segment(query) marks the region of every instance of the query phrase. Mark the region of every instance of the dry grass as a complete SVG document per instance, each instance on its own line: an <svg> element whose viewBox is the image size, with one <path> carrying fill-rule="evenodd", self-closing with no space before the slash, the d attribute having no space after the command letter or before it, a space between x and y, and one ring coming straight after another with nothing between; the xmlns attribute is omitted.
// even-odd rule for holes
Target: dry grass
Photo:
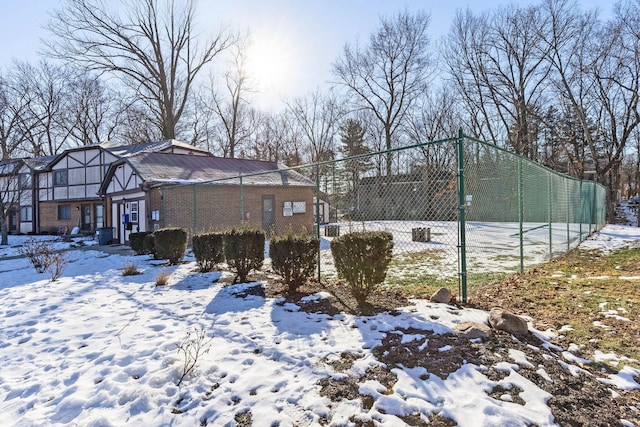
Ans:
<svg viewBox="0 0 640 427"><path fill-rule="evenodd" d="M585 353L591 355L597 350L637 359L629 365L640 368L640 297L637 289L640 282L640 249L625 249L606 255L593 251L575 250L556 260L545 264L522 275L513 275L502 281L495 281L470 290L469 303L487 309L498 306L509 309L519 314L530 316L534 319L536 328L542 330L550 329L560 330L563 326L573 328L561 334L558 339L559 344L566 348L570 342L582 347Z"/></svg>
<svg viewBox="0 0 640 427"><path fill-rule="evenodd" d="M138 275L142 272L138 270L136 264L132 262L128 263L127 263L123 269L122 274L124 276L129 276Z"/></svg>
<svg viewBox="0 0 640 427"><path fill-rule="evenodd" d="M170 276L165 270L162 270L156 278L155 282L156 286L166 286L169 284L169 280Z"/></svg>

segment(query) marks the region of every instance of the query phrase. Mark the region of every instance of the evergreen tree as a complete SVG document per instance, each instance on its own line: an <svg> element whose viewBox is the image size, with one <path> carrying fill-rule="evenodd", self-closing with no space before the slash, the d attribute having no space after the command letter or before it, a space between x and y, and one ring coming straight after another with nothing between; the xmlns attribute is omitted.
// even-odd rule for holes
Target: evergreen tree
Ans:
<svg viewBox="0 0 640 427"><path fill-rule="evenodd" d="M364 140L365 130L360 121L353 119L347 119L345 123L340 127L339 131L342 145L341 149L343 157L346 158L362 155L370 153L370 149L364 144ZM372 168L371 157L366 156L344 161L344 172L349 183L350 192L356 188L360 180L361 175Z"/></svg>

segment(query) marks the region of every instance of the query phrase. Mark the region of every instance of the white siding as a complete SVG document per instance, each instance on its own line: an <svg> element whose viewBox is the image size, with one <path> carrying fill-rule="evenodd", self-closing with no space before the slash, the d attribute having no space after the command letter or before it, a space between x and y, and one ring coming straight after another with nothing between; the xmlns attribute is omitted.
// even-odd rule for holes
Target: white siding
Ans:
<svg viewBox="0 0 640 427"><path fill-rule="evenodd" d="M68 172L68 181L69 185L75 185L84 184L85 182L85 170L86 169L83 168L79 169L69 169Z"/></svg>
<svg viewBox="0 0 640 427"><path fill-rule="evenodd" d="M100 183L102 174L101 171L102 168L99 166L90 166L86 168L86 182L89 183Z"/></svg>
<svg viewBox="0 0 640 427"><path fill-rule="evenodd" d="M73 187L69 187L68 198L73 199L85 198L86 196L85 190L86 186L71 186Z"/></svg>
<svg viewBox="0 0 640 427"><path fill-rule="evenodd" d="M67 187L56 187L52 190L54 190L54 195L55 199L59 200L62 199L66 199L69 197L68 194Z"/></svg>

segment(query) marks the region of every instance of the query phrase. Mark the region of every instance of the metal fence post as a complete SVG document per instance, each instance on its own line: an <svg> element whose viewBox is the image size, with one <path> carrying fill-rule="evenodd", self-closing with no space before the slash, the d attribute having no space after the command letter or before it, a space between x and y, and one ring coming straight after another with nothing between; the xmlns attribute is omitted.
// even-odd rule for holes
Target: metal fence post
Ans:
<svg viewBox="0 0 640 427"><path fill-rule="evenodd" d="M196 185L198 184L193 184L193 234L197 234L197 190Z"/></svg>
<svg viewBox="0 0 640 427"><path fill-rule="evenodd" d="M552 228L553 212L553 208L552 187L553 189L552 181L553 175L547 172L548 180L548 223L549 233L548 231L549 237L549 260L553 260L553 232Z"/></svg>
<svg viewBox="0 0 640 427"><path fill-rule="evenodd" d="M315 191L316 201L316 235L321 247L320 222L320 208L319 210L320 202L320 183L319 164L316 164L316 187ZM319 283L321 283L321 248L319 248L317 258L317 278Z"/></svg>
<svg viewBox="0 0 640 427"><path fill-rule="evenodd" d="M464 137L461 127L458 133L457 143L458 171L458 191L459 213L459 239L460 261L460 280L462 299L463 302L467 302L467 278L466 255L466 227L465 208L466 202L464 185L464 156L463 143Z"/></svg>
<svg viewBox="0 0 640 427"><path fill-rule="evenodd" d="M167 223L166 219L167 217L165 190L164 184L162 187L161 185L161 196L162 216L162 228L165 228Z"/></svg>
<svg viewBox="0 0 640 427"><path fill-rule="evenodd" d="M524 273L524 232L523 228L524 216L524 188L522 166L522 157L518 155L517 162L517 190L518 208L519 230L519 237L520 259L520 273Z"/></svg>
<svg viewBox="0 0 640 427"><path fill-rule="evenodd" d="M239 173L239 181L240 189L239 187L240 199L240 224L245 225L244 204L243 183L242 173Z"/></svg>

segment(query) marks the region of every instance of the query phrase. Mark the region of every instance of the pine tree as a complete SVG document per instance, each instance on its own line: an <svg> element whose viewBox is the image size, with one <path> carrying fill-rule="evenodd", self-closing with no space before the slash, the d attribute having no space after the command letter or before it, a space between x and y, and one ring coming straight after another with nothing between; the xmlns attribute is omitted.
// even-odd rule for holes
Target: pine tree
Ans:
<svg viewBox="0 0 640 427"><path fill-rule="evenodd" d="M365 130L360 121L353 119L348 119L340 128L340 134L342 145L341 149L343 157L346 158L368 154L371 150L365 145L364 140ZM349 182L349 190L354 190L357 186L360 180L361 175L372 168L371 158L367 156L351 159L344 162L344 172Z"/></svg>

